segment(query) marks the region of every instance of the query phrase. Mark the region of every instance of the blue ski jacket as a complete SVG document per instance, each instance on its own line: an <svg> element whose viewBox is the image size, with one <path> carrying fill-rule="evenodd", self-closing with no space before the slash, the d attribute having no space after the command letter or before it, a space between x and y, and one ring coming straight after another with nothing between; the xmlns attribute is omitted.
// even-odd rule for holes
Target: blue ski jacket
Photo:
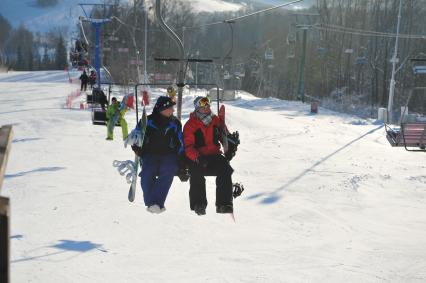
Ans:
<svg viewBox="0 0 426 283"><path fill-rule="evenodd" d="M180 122L176 117L172 116L168 118L163 116L158 113L153 113L147 117L147 124L145 132L144 140L142 148L142 156L146 154L159 154L157 155L176 154L181 155L184 153L184 149L182 131L182 126ZM137 126L140 128L140 121Z"/></svg>

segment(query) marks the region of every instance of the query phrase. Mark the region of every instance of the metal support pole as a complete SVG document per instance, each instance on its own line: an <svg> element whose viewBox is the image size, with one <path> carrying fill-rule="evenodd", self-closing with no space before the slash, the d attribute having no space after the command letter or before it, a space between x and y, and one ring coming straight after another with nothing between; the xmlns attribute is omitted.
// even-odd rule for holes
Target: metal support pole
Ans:
<svg viewBox="0 0 426 283"><path fill-rule="evenodd" d="M195 78L196 90L198 90L198 62L196 62L196 74Z"/></svg>
<svg viewBox="0 0 426 283"><path fill-rule="evenodd" d="M182 105L182 101L184 82L184 71L185 66L184 57L184 51L183 44L179 37L167 26L163 19L161 15L161 0L156 0L156 17L159 21L161 28L174 40L177 45L179 53L179 63L178 80L177 84L178 88L177 114L177 117L180 121L181 117Z"/></svg>
<svg viewBox="0 0 426 283"><path fill-rule="evenodd" d="M234 44L234 30L232 24L234 24L236 22L232 20L228 21L226 21L230 29L231 33L231 45L229 50L223 59L223 66L225 69L225 60L229 58L230 58L230 74L232 74L232 55ZM223 88L224 93L227 88L224 79ZM231 76L231 83L227 84L229 85L232 85L232 77L234 76ZM224 69L223 70L224 72Z"/></svg>
<svg viewBox="0 0 426 283"><path fill-rule="evenodd" d="M305 89L305 63L306 55L307 35L307 28L303 28L303 42L302 55L299 70L299 75L298 94L298 98L302 100L303 104L305 101L304 97Z"/></svg>
<svg viewBox="0 0 426 283"><path fill-rule="evenodd" d="M101 24L103 23L97 22L92 22L92 25L95 30L95 51L94 49L95 55L93 64L95 67L97 78L97 87L100 88L101 76L100 70L101 66L100 51L100 32Z"/></svg>
<svg viewBox="0 0 426 283"><path fill-rule="evenodd" d="M148 32L148 12L146 4L146 1L144 4L145 17L144 26L144 83L148 83L147 66L147 50Z"/></svg>
<svg viewBox="0 0 426 283"><path fill-rule="evenodd" d="M198 62L196 62L196 69L195 73L196 71L195 80L196 90L198 90ZM197 59L199 59L199 52L197 49L196 56L197 54Z"/></svg>
<svg viewBox="0 0 426 283"><path fill-rule="evenodd" d="M399 4L399 8L397 24L397 29L395 43L394 49L394 53L392 59L392 71L390 85L388 104L388 120L387 122L391 123L393 114L392 115L393 107L393 101L395 86L395 78L396 68L397 58L398 48L399 36L400 26L401 16L402 4L402 0L400 0Z"/></svg>

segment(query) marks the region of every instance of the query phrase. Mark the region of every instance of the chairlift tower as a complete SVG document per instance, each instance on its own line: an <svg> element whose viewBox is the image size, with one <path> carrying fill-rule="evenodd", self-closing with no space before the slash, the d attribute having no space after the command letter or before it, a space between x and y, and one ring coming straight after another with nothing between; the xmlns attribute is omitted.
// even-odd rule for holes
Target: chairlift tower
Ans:
<svg viewBox="0 0 426 283"><path fill-rule="evenodd" d="M305 100L305 68L306 58L307 36L307 32L315 25L315 21L319 14L296 13L292 15L295 17L295 24L296 28L303 31L302 48L302 52L300 62L299 72L298 87L297 96L304 104Z"/></svg>
<svg viewBox="0 0 426 283"><path fill-rule="evenodd" d="M111 21L111 19L107 18L95 19L88 16L84 8L84 6L103 6L105 10L105 6L113 6L115 5L107 4L84 4L80 3L79 5L82 9L86 17L80 17L79 20L91 23L92 28L94 28L95 32L95 42L94 51L95 55L93 60L92 63L95 68L97 76L97 87L100 88L101 82L101 75L100 71L101 65L101 54L100 41L101 33L100 35L102 25Z"/></svg>
<svg viewBox="0 0 426 283"><path fill-rule="evenodd" d="M392 66L392 70L390 84L388 103L388 116L389 122L392 122L393 110L393 100L395 88L395 83L396 65L399 61L397 57L398 51L399 36L400 30L401 15L402 7L402 0L400 0L399 3L399 7L397 23L397 28L395 41L394 50L393 56L391 60Z"/></svg>

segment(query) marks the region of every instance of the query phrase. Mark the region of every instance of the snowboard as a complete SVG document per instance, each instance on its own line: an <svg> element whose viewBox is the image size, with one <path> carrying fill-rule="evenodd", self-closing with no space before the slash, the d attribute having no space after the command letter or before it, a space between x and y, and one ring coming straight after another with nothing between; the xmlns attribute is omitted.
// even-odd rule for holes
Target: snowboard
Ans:
<svg viewBox="0 0 426 283"><path fill-rule="evenodd" d="M225 120L225 105L222 104L219 110L219 111L218 115L221 121L222 125L222 134L221 132L222 140L222 144L224 152L225 155L227 153L229 148L228 139L229 131L226 125ZM234 222L235 223L236 223L235 216L233 212L229 214Z"/></svg>
<svg viewBox="0 0 426 283"><path fill-rule="evenodd" d="M225 120L225 106L223 105L221 105L218 115L222 123L222 134L221 132L222 140L222 144L225 155L228 150L228 136L229 132L226 125Z"/></svg>
<svg viewBox="0 0 426 283"><path fill-rule="evenodd" d="M118 110L111 119L111 123L108 125L111 129L111 132L115 131L114 130L114 128L118 121L120 116L120 112L126 108L127 107L127 103L128 97L126 94L120 104L120 106Z"/></svg>
<svg viewBox="0 0 426 283"><path fill-rule="evenodd" d="M139 164L142 166L141 161L138 155L135 154L134 169L132 178L132 182L129 189L128 196L128 201L133 202L135 198L135 193L137 185L137 178L138 174ZM144 140L145 133L147 124L147 116L145 107L144 106L142 117L140 123L141 138L138 141L137 145L138 147L142 147Z"/></svg>

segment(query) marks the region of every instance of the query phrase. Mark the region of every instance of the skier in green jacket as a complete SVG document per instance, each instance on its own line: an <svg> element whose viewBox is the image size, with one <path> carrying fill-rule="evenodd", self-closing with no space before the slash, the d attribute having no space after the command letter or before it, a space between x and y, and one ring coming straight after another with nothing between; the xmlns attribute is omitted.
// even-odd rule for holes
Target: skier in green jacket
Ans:
<svg viewBox="0 0 426 283"><path fill-rule="evenodd" d="M107 124L107 136L106 140L113 140L113 133L115 124L117 121L120 123L122 130L123 140L127 139L128 133L128 128L126 120L124 118L125 114L127 111L127 107L123 108L125 109L120 110L120 104L115 97L114 98L113 96L111 105L108 106L106 113L106 117L108 121Z"/></svg>

